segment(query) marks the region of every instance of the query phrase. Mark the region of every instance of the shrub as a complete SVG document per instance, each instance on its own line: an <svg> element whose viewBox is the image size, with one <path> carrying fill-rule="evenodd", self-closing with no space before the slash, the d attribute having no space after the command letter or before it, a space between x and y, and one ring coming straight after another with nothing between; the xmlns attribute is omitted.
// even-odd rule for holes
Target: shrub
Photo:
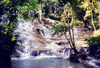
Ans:
<svg viewBox="0 0 100 68"><path fill-rule="evenodd" d="M73 25L78 26L79 24L83 24L83 22L78 20L79 19L75 19L74 21L73 19Z"/></svg>
<svg viewBox="0 0 100 68"><path fill-rule="evenodd" d="M96 30L98 31L94 31L93 34L89 37L87 39L89 46L89 51L90 55L96 57L96 58L100 58L100 30Z"/></svg>
<svg viewBox="0 0 100 68"><path fill-rule="evenodd" d="M12 35L14 34L10 32L6 33L8 32L2 32L6 29L4 27L0 25L0 61L2 61L3 59L3 61L8 59L9 58L10 60L10 57L14 50L16 45L16 40L14 35Z"/></svg>

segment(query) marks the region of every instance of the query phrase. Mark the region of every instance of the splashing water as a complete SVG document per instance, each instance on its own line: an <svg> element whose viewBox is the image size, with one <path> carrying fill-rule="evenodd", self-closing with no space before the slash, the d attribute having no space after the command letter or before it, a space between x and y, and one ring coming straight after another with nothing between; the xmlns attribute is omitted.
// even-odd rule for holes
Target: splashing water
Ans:
<svg viewBox="0 0 100 68"><path fill-rule="evenodd" d="M48 45L44 48L50 49L53 54L52 55L57 57L60 58L58 57L63 58L67 58L65 59L69 58L70 54L70 48L66 48L58 45L54 43L52 43Z"/></svg>
<svg viewBox="0 0 100 68"><path fill-rule="evenodd" d="M50 25L48 28L43 25L44 24L39 24L39 28L41 28L41 32L40 30L41 35L45 38L51 38L52 34L51 29L50 31L51 27ZM43 31L42 32L42 30L43 30Z"/></svg>
<svg viewBox="0 0 100 68"><path fill-rule="evenodd" d="M99 66L95 64L97 63L94 62L98 61L100 60L94 59L91 60L87 63L95 67L99 68Z"/></svg>
<svg viewBox="0 0 100 68"><path fill-rule="evenodd" d="M74 36L75 40L78 40L78 28L74 26L73 28L74 30Z"/></svg>
<svg viewBox="0 0 100 68"><path fill-rule="evenodd" d="M21 57L28 58L30 58L31 55L30 54L31 51L29 51L33 48L39 48L37 47L41 46L41 42L40 44L38 40L37 42L36 34L34 30L32 29L36 26L32 25L32 23L31 22L27 22L24 20L19 20L18 26L15 31L15 35L16 33L19 37L18 40L18 44L22 45L23 46L24 46L23 52L21 53Z"/></svg>
<svg viewBox="0 0 100 68"><path fill-rule="evenodd" d="M33 53L34 49L39 48L41 48L43 44L41 42L40 43L38 39L40 39L36 36L42 35L41 36L46 39L45 42L48 40L48 38L52 38L52 32L49 30L51 29L44 26L38 22L29 22L31 21L27 22L24 20L19 20L18 25L18 26L15 31L15 34L19 36L18 38L18 42L17 43L25 48L22 48L22 51L21 51L18 49L15 50L20 54L20 58L23 59L31 58L32 56L32 51ZM45 53L43 52L36 57L39 58L45 58L49 57L47 58L56 57L69 58L70 54L70 49L67 49L52 42L50 44L46 43L45 44L47 45L43 47L46 48L44 49L51 50ZM36 32L37 28L38 29L40 30L38 31L39 33ZM59 51L60 49L61 51L62 52ZM37 35L38 33L39 35Z"/></svg>

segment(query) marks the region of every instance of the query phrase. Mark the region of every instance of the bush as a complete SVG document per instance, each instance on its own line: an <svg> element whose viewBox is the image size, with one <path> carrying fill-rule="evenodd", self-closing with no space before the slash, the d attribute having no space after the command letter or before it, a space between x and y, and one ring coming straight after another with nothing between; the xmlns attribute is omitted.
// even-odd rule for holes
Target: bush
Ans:
<svg viewBox="0 0 100 68"><path fill-rule="evenodd" d="M0 61L5 61L9 60L12 53L13 53L14 50L16 45L16 40L13 34L14 33L8 32L10 33L4 32L2 32L6 29L4 27L0 25ZM9 58L9 59L8 59L8 58Z"/></svg>
<svg viewBox="0 0 100 68"><path fill-rule="evenodd" d="M100 58L100 30L96 30L98 31L94 31L92 35L89 37L87 39L89 46L89 51L90 55L95 57L96 58Z"/></svg>
<svg viewBox="0 0 100 68"><path fill-rule="evenodd" d="M79 24L83 24L83 22L78 20L79 19L75 19L74 21L73 19L73 25L78 26Z"/></svg>
<svg viewBox="0 0 100 68"><path fill-rule="evenodd" d="M63 36L63 33L69 31L71 29L68 25L61 23L60 24L57 22L55 22L52 26L51 31L52 29L54 33L52 34L54 35L58 34L62 34Z"/></svg>

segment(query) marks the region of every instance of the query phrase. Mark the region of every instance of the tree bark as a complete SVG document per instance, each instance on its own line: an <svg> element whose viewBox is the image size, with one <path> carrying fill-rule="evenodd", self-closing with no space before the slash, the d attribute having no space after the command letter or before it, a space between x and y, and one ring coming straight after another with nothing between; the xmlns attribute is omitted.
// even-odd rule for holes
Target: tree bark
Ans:
<svg viewBox="0 0 100 68"><path fill-rule="evenodd" d="M43 20L42 19L42 3L40 1L40 8L38 16L39 17L39 21Z"/></svg>
<svg viewBox="0 0 100 68"><path fill-rule="evenodd" d="M94 31L96 31L96 29L93 19L93 13L91 13L91 21Z"/></svg>

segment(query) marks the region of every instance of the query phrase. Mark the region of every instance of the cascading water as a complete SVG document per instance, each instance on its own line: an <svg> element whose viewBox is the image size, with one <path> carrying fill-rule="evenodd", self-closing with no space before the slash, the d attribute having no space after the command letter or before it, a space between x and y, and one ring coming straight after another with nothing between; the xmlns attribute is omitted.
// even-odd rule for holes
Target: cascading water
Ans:
<svg viewBox="0 0 100 68"><path fill-rule="evenodd" d="M78 31L79 31L77 27L74 26L73 28L74 30L74 36L75 40L78 40Z"/></svg>
<svg viewBox="0 0 100 68"><path fill-rule="evenodd" d="M70 49L67 49L63 47L58 45L59 44L54 43L54 41L52 42L50 42L52 40L48 39L49 38L53 38L52 35L52 33L49 27L48 28L36 21L32 22L27 22L24 20L19 20L18 26L15 31L15 34L19 36L18 38L18 42L17 43L22 47L20 51L20 49L16 49L16 51L20 54L20 58L24 59L29 58L33 56L32 54L34 50L35 49L39 49L39 47L41 52L42 49L41 48L47 49L45 50L48 52L44 52L38 53L39 51L40 50L35 50L37 51L36 53L40 54L36 56L43 58L44 57L57 57L68 58L70 54ZM41 41L41 37L43 42L44 39L44 44L47 46L43 46L42 42L39 41ZM50 43L46 43L48 40L50 41L48 42ZM53 37L55 38L58 36ZM60 50L62 51L59 51Z"/></svg>
<svg viewBox="0 0 100 68"><path fill-rule="evenodd" d="M37 48L41 46L41 42L40 44L38 40L37 40L35 31L32 29L36 26L32 25L32 23L31 22L27 22L23 20L19 20L18 26L15 31L15 34L19 36L18 40L18 44L23 46L24 48L23 47L23 52L18 51L18 50L16 51L20 52L20 57L23 58L29 58L31 55L30 56L31 52L30 50L32 50L32 48Z"/></svg>
<svg viewBox="0 0 100 68"><path fill-rule="evenodd" d="M70 54L70 49L69 48L65 48L63 51L63 57L65 58L69 58Z"/></svg>
<svg viewBox="0 0 100 68"><path fill-rule="evenodd" d="M51 29L51 25L48 25L48 27L45 26L45 24L39 24L39 28L41 28L41 31L40 32L43 37L47 39L45 40L48 40L48 38L52 38L53 31L52 33ZM54 35L54 37L55 37L55 36Z"/></svg>

